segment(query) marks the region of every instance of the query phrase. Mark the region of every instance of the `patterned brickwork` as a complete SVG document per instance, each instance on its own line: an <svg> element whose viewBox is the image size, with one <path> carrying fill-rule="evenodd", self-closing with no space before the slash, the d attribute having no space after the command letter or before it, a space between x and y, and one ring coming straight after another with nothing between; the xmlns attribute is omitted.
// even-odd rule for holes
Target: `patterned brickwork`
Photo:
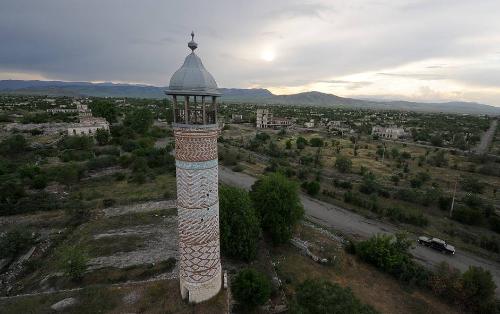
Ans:
<svg viewBox="0 0 500 314"><path fill-rule="evenodd" d="M177 160L186 161L204 161L216 159L218 158L217 153L217 143L218 129L188 129L176 128L174 131L175 140L176 158Z"/></svg>
<svg viewBox="0 0 500 314"><path fill-rule="evenodd" d="M218 167L216 166L208 169L198 170L189 170L180 168L176 168L177 182L178 205L185 208L205 208L214 204L218 201Z"/></svg>
<svg viewBox="0 0 500 314"><path fill-rule="evenodd" d="M221 275L219 229L218 176L217 151L217 142L218 130L214 128L199 129L185 128L174 128L176 155L177 196L179 240L179 274L182 297L189 296L189 302L201 302L217 294L221 286Z"/></svg>

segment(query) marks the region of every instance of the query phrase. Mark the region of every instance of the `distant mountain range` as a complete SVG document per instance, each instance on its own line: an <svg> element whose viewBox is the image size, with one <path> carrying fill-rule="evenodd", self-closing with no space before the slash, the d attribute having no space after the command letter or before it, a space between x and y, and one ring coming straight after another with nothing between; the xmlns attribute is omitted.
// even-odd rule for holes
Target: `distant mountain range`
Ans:
<svg viewBox="0 0 500 314"><path fill-rule="evenodd" d="M247 103L284 104L323 106L348 107L393 110L403 110L437 112L479 114L500 115L500 107L470 102L462 102L458 101L439 103L427 103L403 101L383 101L365 100L341 97L331 94L323 93L314 91L287 95L276 95L265 89L251 89L221 88L222 96L222 101L228 102ZM149 85L81 82L6 80L0 80L0 93L7 94L32 95L67 96L125 97L144 98L165 98L163 91L166 87L158 87Z"/></svg>

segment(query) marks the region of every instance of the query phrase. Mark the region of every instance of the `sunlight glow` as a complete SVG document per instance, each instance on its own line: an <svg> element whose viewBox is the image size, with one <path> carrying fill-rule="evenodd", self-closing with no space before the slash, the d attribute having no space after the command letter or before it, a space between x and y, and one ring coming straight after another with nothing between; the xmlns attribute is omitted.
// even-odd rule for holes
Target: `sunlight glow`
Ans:
<svg viewBox="0 0 500 314"><path fill-rule="evenodd" d="M275 53L273 51L269 50L263 50L261 54L261 59L267 62L270 62L274 60L275 58Z"/></svg>

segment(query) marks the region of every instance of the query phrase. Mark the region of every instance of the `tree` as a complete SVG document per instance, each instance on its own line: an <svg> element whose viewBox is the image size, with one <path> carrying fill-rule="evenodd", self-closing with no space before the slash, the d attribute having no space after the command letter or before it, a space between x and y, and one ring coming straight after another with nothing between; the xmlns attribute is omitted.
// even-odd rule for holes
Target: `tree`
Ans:
<svg viewBox="0 0 500 314"><path fill-rule="evenodd" d="M291 149L292 147L292 145L291 140L287 140L285 146L287 150Z"/></svg>
<svg viewBox="0 0 500 314"><path fill-rule="evenodd" d="M370 306L362 303L357 299L349 288L344 288L336 283L332 283L322 279L316 280L308 279L299 285L295 298L296 302L295 306L292 306L291 313L310 314L320 314L327 313L336 314L353 313L360 314L377 313L377 311Z"/></svg>
<svg viewBox="0 0 500 314"><path fill-rule="evenodd" d="M101 99L95 99L90 105L90 109L91 109L94 116L98 117L102 117L106 119L109 123L113 123L117 121L117 109L115 105L114 101Z"/></svg>
<svg viewBox="0 0 500 314"><path fill-rule="evenodd" d="M463 289L465 294L464 299L470 309L477 313L495 313L494 306L495 308L495 292L496 286L492 279L491 273L488 271L480 267L470 266L468 270L462 275Z"/></svg>
<svg viewBox="0 0 500 314"><path fill-rule="evenodd" d="M0 144L0 153L4 153L8 155L14 155L19 154L25 151L28 147L26 139L22 135L18 134L15 134L2 141Z"/></svg>
<svg viewBox="0 0 500 314"><path fill-rule="evenodd" d="M269 279L263 274L251 268L247 268L239 271L232 283L231 288L233 294L235 298L244 308L251 309L264 304L269 299L271 291L271 285Z"/></svg>
<svg viewBox="0 0 500 314"><path fill-rule="evenodd" d="M304 212L300 200L298 192L298 187L296 183L287 179L285 176L279 173L272 173L257 181L252 187L250 195L255 208L259 214L261 221L263 230L270 236L274 244L279 244L286 243L291 238L292 232L295 226L302 217Z"/></svg>
<svg viewBox="0 0 500 314"><path fill-rule="evenodd" d="M124 120L124 125L129 127L135 132L139 134L145 134L149 129L153 123L153 114L149 109L145 108L140 108L133 111L127 114Z"/></svg>
<svg viewBox="0 0 500 314"><path fill-rule="evenodd" d="M324 142L323 139L317 137L310 139L310 145L313 147L322 147L324 146Z"/></svg>
<svg viewBox="0 0 500 314"><path fill-rule="evenodd" d="M255 258L257 251L257 243L260 231L259 221L255 210L252 205L248 192L238 188L223 185L219 187L220 204L219 202L220 218L220 239L222 252L228 256L249 262Z"/></svg>
<svg viewBox="0 0 500 314"><path fill-rule="evenodd" d="M461 186L463 190L468 192L475 193L482 193L485 185L484 183L478 180L478 178L471 176L466 176L462 178L461 182Z"/></svg>
<svg viewBox="0 0 500 314"><path fill-rule="evenodd" d="M347 173L351 171L352 165L352 160L347 157L342 155L338 155L335 162L335 166L340 172L344 173Z"/></svg>
<svg viewBox="0 0 500 314"><path fill-rule="evenodd" d="M305 148L305 147L308 143L306 139L300 136L299 136L296 141L296 143L297 149L301 149L301 150Z"/></svg>
<svg viewBox="0 0 500 314"><path fill-rule="evenodd" d="M86 265L88 260L86 253L76 246L64 246L59 253L59 264L62 269L67 276L74 280L80 280L83 276L86 269Z"/></svg>
<svg viewBox="0 0 500 314"><path fill-rule="evenodd" d="M95 138L98 144L102 146L108 144L110 139L110 135L108 131L104 129L97 129L95 136Z"/></svg>

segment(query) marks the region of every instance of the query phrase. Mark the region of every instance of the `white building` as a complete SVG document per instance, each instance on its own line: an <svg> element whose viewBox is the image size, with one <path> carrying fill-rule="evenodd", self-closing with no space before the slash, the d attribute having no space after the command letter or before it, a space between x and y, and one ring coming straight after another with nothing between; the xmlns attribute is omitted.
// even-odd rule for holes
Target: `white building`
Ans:
<svg viewBox="0 0 500 314"><path fill-rule="evenodd" d="M378 126L374 126L372 129L372 135L376 135L382 138L393 139L398 139L404 137L406 134L403 128L402 128L395 126L386 127Z"/></svg>
<svg viewBox="0 0 500 314"><path fill-rule="evenodd" d="M305 122L304 125L305 128L314 128L315 124L315 123L314 119L310 119L310 121L309 122Z"/></svg>
<svg viewBox="0 0 500 314"><path fill-rule="evenodd" d="M99 129L109 130L109 124L105 118L99 117L93 117L92 113L86 104L81 104L80 102L76 102L77 110L79 114L79 121L81 122L70 125L67 130L67 134L70 136L80 136L82 135L93 136L97 131Z"/></svg>

